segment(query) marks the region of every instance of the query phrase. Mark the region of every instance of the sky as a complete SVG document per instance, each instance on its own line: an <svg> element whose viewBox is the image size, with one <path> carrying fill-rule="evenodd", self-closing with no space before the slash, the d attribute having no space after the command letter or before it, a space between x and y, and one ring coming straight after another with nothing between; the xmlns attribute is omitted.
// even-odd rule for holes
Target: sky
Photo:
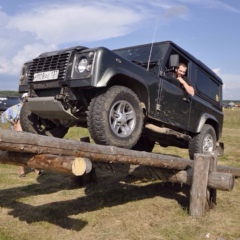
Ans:
<svg viewBox="0 0 240 240"><path fill-rule="evenodd" d="M74 46L96 47L101 46L113 49L155 42L170 40L181 46L216 72L223 79L223 100L240 100L240 32L239 28L240 20L240 0L234 0L116 0L40 0L0 0L0 90L18 90L19 74L23 63L37 57L40 53Z"/></svg>

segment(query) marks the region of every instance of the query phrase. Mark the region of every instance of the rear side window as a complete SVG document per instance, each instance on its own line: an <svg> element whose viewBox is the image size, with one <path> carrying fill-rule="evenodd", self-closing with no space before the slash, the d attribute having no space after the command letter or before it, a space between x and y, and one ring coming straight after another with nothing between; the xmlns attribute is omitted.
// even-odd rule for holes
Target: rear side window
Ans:
<svg viewBox="0 0 240 240"><path fill-rule="evenodd" d="M219 83L218 83L208 75L204 72L199 69L198 68L197 77L197 88L200 93L208 97L217 102L221 101L220 100L220 87Z"/></svg>

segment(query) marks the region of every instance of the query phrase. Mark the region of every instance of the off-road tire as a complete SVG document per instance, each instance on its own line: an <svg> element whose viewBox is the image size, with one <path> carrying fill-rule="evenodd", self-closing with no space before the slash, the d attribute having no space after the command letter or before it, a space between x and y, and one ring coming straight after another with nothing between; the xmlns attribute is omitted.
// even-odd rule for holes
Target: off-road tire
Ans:
<svg viewBox="0 0 240 240"><path fill-rule="evenodd" d="M216 148L216 133L214 129L211 125L207 124L205 124L202 129L200 133L195 135L190 141L189 144L189 155L190 159L194 159L194 155L195 153L199 153L202 154L202 153L214 151Z"/></svg>
<svg viewBox="0 0 240 240"><path fill-rule="evenodd" d="M87 119L88 129L91 136L95 143L103 145L110 145L125 148L131 149L138 141L141 135L143 126L143 112L140 105L140 102L136 94L130 89L126 87L120 86L113 86L102 93L93 98L90 103L88 108L87 115ZM126 135L123 135L125 131ZM127 118L124 120L125 116Z"/></svg>
<svg viewBox="0 0 240 240"><path fill-rule="evenodd" d="M68 128L65 127L60 125L58 127L56 124L49 120L42 119L35 114L30 111L28 107L28 102L24 102L24 103L21 109L20 116L20 121L23 131L41 135L45 135L59 138L63 138L68 131Z"/></svg>
<svg viewBox="0 0 240 240"><path fill-rule="evenodd" d="M155 142L151 140L147 137L145 136L141 136L143 137L140 137L136 145L133 146L132 149L133 150L141 151L152 152L153 149L155 145Z"/></svg>

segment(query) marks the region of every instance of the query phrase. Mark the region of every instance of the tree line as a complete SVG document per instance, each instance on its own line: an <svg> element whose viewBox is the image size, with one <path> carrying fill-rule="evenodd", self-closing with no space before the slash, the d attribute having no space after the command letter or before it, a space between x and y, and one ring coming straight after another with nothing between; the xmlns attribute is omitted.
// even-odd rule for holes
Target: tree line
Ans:
<svg viewBox="0 0 240 240"><path fill-rule="evenodd" d="M5 91L0 91L0 97L15 96L20 96L22 95L17 92L19 91L13 91L7 90Z"/></svg>

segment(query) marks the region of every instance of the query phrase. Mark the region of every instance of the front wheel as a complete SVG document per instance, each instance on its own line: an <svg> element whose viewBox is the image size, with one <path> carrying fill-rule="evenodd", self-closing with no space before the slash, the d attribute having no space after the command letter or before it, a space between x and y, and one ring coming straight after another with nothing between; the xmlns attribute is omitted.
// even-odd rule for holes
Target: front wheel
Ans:
<svg viewBox="0 0 240 240"><path fill-rule="evenodd" d="M88 109L87 117L88 129L92 138L97 144L106 145L110 145L125 148L131 149L138 141L141 135L143 126L143 114L138 97L136 95L131 89L121 86L113 86L107 90L103 93L95 97L91 102Z"/></svg>
<svg viewBox="0 0 240 240"><path fill-rule="evenodd" d="M216 148L216 133L214 129L211 125L207 124L206 123L203 127L201 132L193 137L190 141L189 144L189 155L190 159L194 159L194 154L197 153L205 153L214 151Z"/></svg>
<svg viewBox="0 0 240 240"><path fill-rule="evenodd" d="M45 135L59 138L63 138L68 131L68 128L65 127L61 125L57 125L51 121L47 119L43 119L39 117L35 114L30 111L28 107L28 102L24 102L24 103L21 109L20 116L20 121L23 131L29 132L41 135Z"/></svg>

